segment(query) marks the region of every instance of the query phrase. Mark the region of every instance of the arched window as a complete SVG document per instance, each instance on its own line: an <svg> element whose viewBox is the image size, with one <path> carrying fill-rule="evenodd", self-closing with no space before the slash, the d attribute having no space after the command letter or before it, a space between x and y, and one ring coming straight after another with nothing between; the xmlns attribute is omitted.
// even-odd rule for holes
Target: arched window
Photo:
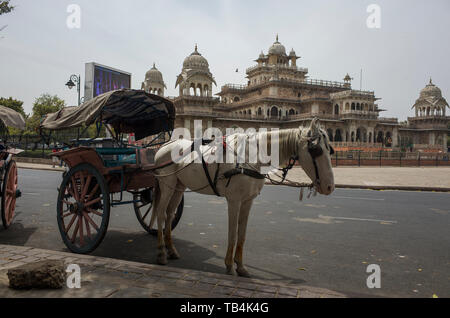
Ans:
<svg viewBox="0 0 450 318"><path fill-rule="evenodd" d="M377 135L377 137L376 142L379 143L383 143L383 132L381 131L379 131Z"/></svg>
<svg viewBox="0 0 450 318"><path fill-rule="evenodd" d="M337 103L334 108L334 114L337 115L339 114L339 106Z"/></svg>
<svg viewBox="0 0 450 318"><path fill-rule="evenodd" d="M330 141L333 141L333 130L330 128L328 128L327 131L328 136Z"/></svg>
<svg viewBox="0 0 450 318"><path fill-rule="evenodd" d="M336 129L336 131L334 141L337 142L342 142L342 138L341 131L340 129Z"/></svg>
<svg viewBox="0 0 450 318"><path fill-rule="evenodd" d="M278 111L277 107L273 106L270 111L270 117L277 117L278 115Z"/></svg>
<svg viewBox="0 0 450 318"><path fill-rule="evenodd" d="M351 110L355 110L355 103L352 103L351 106Z"/></svg>
<svg viewBox="0 0 450 318"><path fill-rule="evenodd" d="M257 112L258 116L261 116L262 114L262 109L263 108L259 107Z"/></svg>
<svg viewBox="0 0 450 318"><path fill-rule="evenodd" d="M295 113L294 109L290 109L289 111L289 115L294 115Z"/></svg>
<svg viewBox="0 0 450 318"><path fill-rule="evenodd" d="M237 96L235 96L233 100L235 102L239 102L240 100L241 99Z"/></svg>

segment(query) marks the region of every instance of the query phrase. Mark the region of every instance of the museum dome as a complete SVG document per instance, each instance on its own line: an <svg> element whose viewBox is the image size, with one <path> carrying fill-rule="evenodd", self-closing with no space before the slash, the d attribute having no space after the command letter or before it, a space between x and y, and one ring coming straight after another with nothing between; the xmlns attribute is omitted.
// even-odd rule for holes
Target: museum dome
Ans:
<svg viewBox="0 0 450 318"><path fill-rule="evenodd" d="M286 55L286 50L284 46L278 41L278 35L276 36L276 40L273 44L269 49L268 53L270 54L279 55Z"/></svg>
<svg viewBox="0 0 450 318"><path fill-rule="evenodd" d="M161 83L163 84L163 77L161 72L156 68L155 63L153 63L153 67L148 71L147 71L145 76L145 80L150 82Z"/></svg>
<svg viewBox="0 0 450 318"><path fill-rule="evenodd" d="M195 45L195 49L193 53L190 56L186 57L183 63L183 69L198 69L207 70L209 69L209 65L207 60L199 53L197 49L197 45Z"/></svg>
<svg viewBox="0 0 450 318"><path fill-rule="evenodd" d="M440 89L432 83L431 77L428 85L426 85L426 87L421 90L420 95L421 98L431 97L440 98L442 97L442 93Z"/></svg>

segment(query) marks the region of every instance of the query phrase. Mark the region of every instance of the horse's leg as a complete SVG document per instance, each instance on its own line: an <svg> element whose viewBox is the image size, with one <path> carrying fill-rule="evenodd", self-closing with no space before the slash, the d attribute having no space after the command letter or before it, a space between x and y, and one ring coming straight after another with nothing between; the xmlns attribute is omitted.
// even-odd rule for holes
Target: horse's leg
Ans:
<svg viewBox="0 0 450 318"><path fill-rule="evenodd" d="M171 233L172 229L171 228L172 221L179 205L181 201L184 191L184 189L178 191L178 187L182 185L177 185L177 190L175 190L167 209L167 213L165 227L165 243L168 251L168 255L169 259L179 259L180 257L173 243Z"/></svg>
<svg viewBox="0 0 450 318"><path fill-rule="evenodd" d="M249 214L253 201L253 199L249 199L249 200L242 202L239 213L238 228L238 232L237 245L234 260L237 265L236 271L239 276L250 277L249 273L243 264L243 250L246 234L247 223Z"/></svg>
<svg viewBox="0 0 450 318"><path fill-rule="evenodd" d="M167 265L167 258L164 239L163 234L163 228L164 222L166 218L166 211L170 200L173 194L175 186L171 187L165 184L169 180L165 180L162 182L158 182L159 192L156 194L160 196L157 200L158 204L155 210L157 216L158 234L158 250L159 250L157 258L157 263L163 265Z"/></svg>
<svg viewBox="0 0 450 318"><path fill-rule="evenodd" d="M227 275L228 274L234 275L233 264L233 254L234 248L236 244L237 228L238 216L241 204L241 201L234 201L228 200L228 246L225 261Z"/></svg>

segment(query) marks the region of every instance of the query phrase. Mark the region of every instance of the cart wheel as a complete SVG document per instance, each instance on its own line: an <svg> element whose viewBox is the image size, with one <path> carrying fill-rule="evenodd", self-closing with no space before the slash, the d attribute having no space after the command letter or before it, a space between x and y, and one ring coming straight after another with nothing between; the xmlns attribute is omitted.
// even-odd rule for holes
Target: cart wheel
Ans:
<svg viewBox="0 0 450 318"><path fill-rule="evenodd" d="M133 201L138 201L133 204L137 219L143 228L149 233L155 236L157 235L157 227L156 223L151 229L149 226L152 212L153 194L153 188L149 188L145 190L133 195ZM184 194L182 199L175 213L171 226L172 230L174 230L178 223L182 215L184 206Z"/></svg>
<svg viewBox="0 0 450 318"><path fill-rule="evenodd" d="M102 241L106 233L109 221L110 209L109 189L108 189L104 178L95 167L87 163L82 163L69 170L64 177L59 190L57 205L57 220L59 229L63 240L66 246L73 252L83 254L92 252Z"/></svg>
<svg viewBox="0 0 450 318"><path fill-rule="evenodd" d="M8 165L5 172L4 177L2 188L1 209L2 220L4 228L8 228L11 224L14 217L17 193L18 176L16 163L13 159Z"/></svg>

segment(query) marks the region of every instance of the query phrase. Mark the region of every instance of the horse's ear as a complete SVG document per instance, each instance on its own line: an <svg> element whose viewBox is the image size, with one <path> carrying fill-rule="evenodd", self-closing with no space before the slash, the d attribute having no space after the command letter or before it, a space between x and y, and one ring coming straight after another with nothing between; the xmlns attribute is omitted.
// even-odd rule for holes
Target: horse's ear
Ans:
<svg viewBox="0 0 450 318"><path fill-rule="evenodd" d="M320 132L319 131L320 127L319 120L316 116L311 122L310 128L311 134L312 135L314 136L315 135Z"/></svg>

